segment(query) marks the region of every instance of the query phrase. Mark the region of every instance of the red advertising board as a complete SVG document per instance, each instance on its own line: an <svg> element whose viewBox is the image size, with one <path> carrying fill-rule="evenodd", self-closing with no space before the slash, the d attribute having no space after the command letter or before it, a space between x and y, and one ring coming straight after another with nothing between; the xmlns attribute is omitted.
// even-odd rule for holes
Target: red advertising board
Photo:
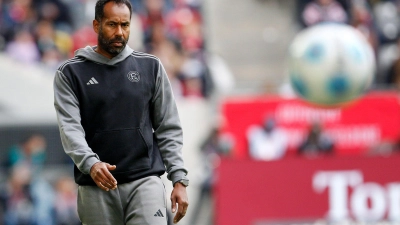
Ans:
<svg viewBox="0 0 400 225"><path fill-rule="evenodd" d="M264 162L247 160L223 159L217 171L218 182L215 191L216 202L215 219L216 225L261 225L294 224L287 221L297 221L296 224L303 224L298 221L315 221L319 219L325 219L331 221L343 221L347 220L364 222L393 221L400 222L400 156L393 156L388 158L378 157L339 157L312 159L298 158L292 158L276 161Z"/></svg>
<svg viewBox="0 0 400 225"><path fill-rule="evenodd" d="M321 124L323 129L326 133L335 143L334 152L338 155L357 155L362 154L370 148L386 141L392 142L399 138L400 130L400 108L398 94L394 92L374 92L368 94L357 100L341 107L331 108L326 108L315 106L297 98L289 99L268 96L254 97L232 98L226 100L223 104L222 109L222 113L225 119L223 130L233 136L235 143L234 152L234 156L241 159L248 158L248 150L246 134L248 128L253 125L261 125L266 116L271 115L276 119L277 125L284 129L288 135L289 145L288 153L293 153L305 137L312 122L317 122Z"/></svg>

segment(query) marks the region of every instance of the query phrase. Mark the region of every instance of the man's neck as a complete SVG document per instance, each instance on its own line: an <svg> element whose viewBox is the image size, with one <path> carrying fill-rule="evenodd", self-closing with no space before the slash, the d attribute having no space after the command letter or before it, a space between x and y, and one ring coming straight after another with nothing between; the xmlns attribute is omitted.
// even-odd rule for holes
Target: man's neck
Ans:
<svg viewBox="0 0 400 225"><path fill-rule="evenodd" d="M94 49L95 52L109 59L111 59L117 55L112 55L108 53L105 51L103 51L100 49L99 48L97 45Z"/></svg>

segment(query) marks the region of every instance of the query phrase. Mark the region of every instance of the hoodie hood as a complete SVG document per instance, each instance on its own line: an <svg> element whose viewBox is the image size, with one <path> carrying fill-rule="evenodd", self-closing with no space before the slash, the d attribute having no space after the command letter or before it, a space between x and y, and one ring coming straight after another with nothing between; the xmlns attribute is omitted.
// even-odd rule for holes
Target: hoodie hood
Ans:
<svg viewBox="0 0 400 225"><path fill-rule="evenodd" d="M114 65L122 61L130 55L133 51L127 44L126 46L121 53L120 53L116 56L110 59L94 51L98 47L96 46L90 47L92 46L87 46L84 48L79 49L75 51L75 56L77 56L85 58L88 60L99 63L104 64L110 65Z"/></svg>

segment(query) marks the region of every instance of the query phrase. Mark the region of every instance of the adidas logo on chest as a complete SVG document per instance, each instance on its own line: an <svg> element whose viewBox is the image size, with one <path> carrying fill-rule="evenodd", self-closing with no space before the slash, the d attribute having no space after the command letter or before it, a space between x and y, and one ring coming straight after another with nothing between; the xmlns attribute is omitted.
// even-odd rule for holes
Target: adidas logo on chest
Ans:
<svg viewBox="0 0 400 225"><path fill-rule="evenodd" d="M98 83L98 82L93 76L89 81L88 83L87 81L87 85L99 84Z"/></svg>

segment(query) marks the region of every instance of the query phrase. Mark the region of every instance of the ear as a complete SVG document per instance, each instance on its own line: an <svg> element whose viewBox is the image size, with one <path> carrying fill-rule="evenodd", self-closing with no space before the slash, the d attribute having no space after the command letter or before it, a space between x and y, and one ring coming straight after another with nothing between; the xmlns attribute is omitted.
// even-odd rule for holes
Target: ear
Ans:
<svg viewBox="0 0 400 225"><path fill-rule="evenodd" d="M99 30L100 23L99 22L99 21L95 20L97 19L94 19L92 25L93 23L93 28L96 33L98 34Z"/></svg>

